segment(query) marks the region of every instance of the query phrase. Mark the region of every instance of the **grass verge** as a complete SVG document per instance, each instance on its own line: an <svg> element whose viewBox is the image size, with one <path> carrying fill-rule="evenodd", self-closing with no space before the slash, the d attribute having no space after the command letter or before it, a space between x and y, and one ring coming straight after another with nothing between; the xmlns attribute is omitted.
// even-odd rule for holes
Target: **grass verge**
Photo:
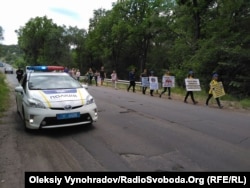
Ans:
<svg viewBox="0 0 250 188"><path fill-rule="evenodd" d="M0 74L0 105L1 103L0 108L0 117L3 117L4 112L5 112L7 108L8 110L9 104L9 98L10 90L8 85L5 80L5 75L1 73Z"/></svg>

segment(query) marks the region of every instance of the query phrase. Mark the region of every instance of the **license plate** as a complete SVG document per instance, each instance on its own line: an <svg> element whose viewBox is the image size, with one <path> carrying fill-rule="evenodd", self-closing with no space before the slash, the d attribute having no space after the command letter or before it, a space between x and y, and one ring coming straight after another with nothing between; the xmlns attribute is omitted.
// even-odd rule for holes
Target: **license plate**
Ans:
<svg viewBox="0 0 250 188"><path fill-rule="evenodd" d="M80 113L78 112L74 112L76 113L71 113L57 114L57 119L60 119L58 120L62 119L66 119L79 118L80 117Z"/></svg>

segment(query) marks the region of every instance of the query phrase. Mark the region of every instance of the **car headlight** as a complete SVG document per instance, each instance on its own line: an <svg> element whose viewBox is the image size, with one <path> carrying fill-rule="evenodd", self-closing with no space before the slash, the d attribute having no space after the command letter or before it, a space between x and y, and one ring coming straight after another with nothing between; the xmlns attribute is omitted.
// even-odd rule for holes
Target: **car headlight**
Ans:
<svg viewBox="0 0 250 188"><path fill-rule="evenodd" d="M46 107L40 100L36 99L32 98L34 99L28 99L28 104L30 107L37 108L41 108L45 109Z"/></svg>
<svg viewBox="0 0 250 188"><path fill-rule="evenodd" d="M87 105L91 104L95 102L93 97L90 95L89 94L86 98L86 103Z"/></svg>

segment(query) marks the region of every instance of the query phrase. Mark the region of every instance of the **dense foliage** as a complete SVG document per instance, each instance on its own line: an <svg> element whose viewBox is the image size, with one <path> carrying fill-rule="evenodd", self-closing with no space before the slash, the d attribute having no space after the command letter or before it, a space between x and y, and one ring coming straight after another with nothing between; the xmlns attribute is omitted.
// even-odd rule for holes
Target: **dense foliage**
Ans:
<svg viewBox="0 0 250 188"><path fill-rule="evenodd" d="M243 98L250 96L250 78L249 74L250 70L249 62L250 58L250 35L249 31L250 15L250 0L244 0L133 0L121 0L113 4L112 9L107 11L103 9L95 10L93 16L90 20L88 31L70 27L58 26L51 20L46 17L39 17L33 18L17 31L18 37L18 44L24 55L22 60L28 64L58 64L70 67L79 67L83 75L90 67L95 70L104 65L108 76L114 68L116 70L120 79L127 79L128 73L131 67L135 67L137 71L137 79L144 68L154 71L157 76L161 77L165 70L168 69L176 76L176 84L182 86L188 70L191 69L195 72L195 76L199 78L204 89L208 89L208 84L211 78L212 72L217 72L222 80L227 93Z"/></svg>

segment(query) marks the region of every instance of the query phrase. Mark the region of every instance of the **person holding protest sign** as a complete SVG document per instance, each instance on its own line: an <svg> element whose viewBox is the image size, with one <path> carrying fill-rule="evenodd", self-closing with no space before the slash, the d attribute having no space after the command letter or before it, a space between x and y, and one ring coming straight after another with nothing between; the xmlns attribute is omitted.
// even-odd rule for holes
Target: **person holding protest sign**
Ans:
<svg viewBox="0 0 250 188"><path fill-rule="evenodd" d="M216 84L220 84L218 82L218 74L216 73L214 73L212 77L212 79L210 83L210 87L208 96L206 102L207 107L209 103L209 101L212 97L213 95L213 91L216 89L214 88ZM223 106L221 105L219 97L216 97L215 95L215 99L217 103L219 108L223 108Z"/></svg>
<svg viewBox="0 0 250 188"><path fill-rule="evenodd" d="M147 88L149 86L149 82L147 69L143 69L145 70L141 73L140 78L141 76L142 88L142 92L145 96Z"/></svg>
<svg viewBox="0 0 250 188"><path fill-rule="evenodd" d="M172 81L170 77L171 75L170 76L170 72L168 69L163 76L162 82L163 82L162 88L163 86L163 90L160 94L159 96L161 99L162 94L163 94L168 91L168 99L171 99L171 88L173 85Z"/></svg>
<svg viewBox="0 0 250 188"><path fill-rule="evenodd" d="M192 90L187 90L186 97L185 95L184 103L187 103L187 99L190 95L192 102L193 100L193 104L197 104L199 102L195 101L194 97L193 92ZM188 74L187 79L193 79L194 75L194 73L191 69Z"/></svg>
<svg viewBox="0 0 250 188"><path fill-rule="evenodd" d="M154 91L154 90L158 90L158 79L155 75L154 77L154 71L150 71L149 80L150 94L151 96L155 96L153 95Z"/></svg>

